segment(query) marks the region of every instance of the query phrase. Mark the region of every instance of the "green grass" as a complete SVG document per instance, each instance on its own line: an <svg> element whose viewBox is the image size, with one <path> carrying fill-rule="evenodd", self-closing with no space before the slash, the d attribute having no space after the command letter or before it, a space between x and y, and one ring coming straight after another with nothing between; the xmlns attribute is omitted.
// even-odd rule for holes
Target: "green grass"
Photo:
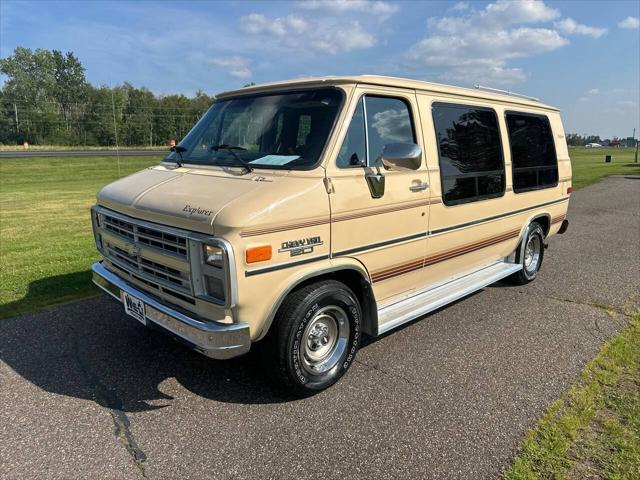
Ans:
<svg viewBox="0 0 640 480"><path fill-rule="evenodd" d="M111 150L115 151L117 148L114 146L72 146L50 145L30 145L27 151L62 151L85 150L99 150L97 151ZM165 149L169 151L168 146L162 145L150 146L146 145L144 146L120 146L118 150L161 150ZM0 152L26 151L22 145L4 145L0 144Z"/></svg>
<svg viewBox="0 0 640 480"><path fill-rule="evenodd" d="M634 163L634 150L631 148L570 148L569 154L572 161L573 179L572 185L574 189L578 189L594 183L606 176L613 175L623 175L634 174L636 175L640 173L640 163ZM612 155L612 163L605 163L605 155Z"/></svg>
<svg viewBox="0 0 640 480"><path fill-rule="evenodd" d="M55 158L33 157L34 158L0 159L0 318L23 314L97 293L90 281L89 267L98 257L92 237L89 208L95 201L95 194L103 186L118 178L117 158L113 157L77 157ZM120 157L120 177L159 162L160 157Z"/></svg>
<svg viewBox="0 0 640 480"><path fill-rule="evenodd" d="M510 468L505 474L506 480L571 479L586 478L620 480L640 479L640 312L630 320L630 325L616 337L605 344L594 359L587 365L578 382L559 400L552 405L537 426L526 435L518 455Z"/></svg>
<svg viewBox="0 0 640 480"><path fill-rule="evenodd" d="M93 242L89 218L89 207L94 203L95 193L104 185L118 178L117 157L33 157L32 158L0 159L0 276L2 280L0 292L0 318L15 316L91 295L96 292L90 282L89 265L98 258ZM574 173L573 188L580 188L607 175L640 173L640 167L634 163L632 149L570 149ZM121 177L159 161L157 157L120 157ZM613 163L604 164L604 156L607 152L613 155Z"/></svg>

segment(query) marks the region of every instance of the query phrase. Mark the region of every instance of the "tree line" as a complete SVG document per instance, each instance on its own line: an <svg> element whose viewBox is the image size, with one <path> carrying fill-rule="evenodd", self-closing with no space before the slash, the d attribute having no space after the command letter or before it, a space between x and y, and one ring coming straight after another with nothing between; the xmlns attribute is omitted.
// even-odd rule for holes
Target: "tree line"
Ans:
<svg viewBox="0 0 640 480"><path fill-rule="evenodd" d="M597 143L605 146L614 145L612 146L635 147L636 140L631 136L625 138L612 137L614 139L601 139L601 137L596 135L582 135L570 133L566 135L566 141L568 146L584 146L591 143Z"/></svg>
<svg viewBox="0 0 640 480"><path fill-rule="evenodd" d="M17 47L11 56L0 59L0 73L6 76L5 84L0 89L0 144L21 144L25 141L37 145L102 146L124 145L129 146L155 146L166 145L170 139L181 139L212 103L214 98L199 90L192 99L181 94L157 96L145 87L137 88L128 83L113 87L92 85L86 80L85 69L78 58L71 52L63 53L57 50L31 49ZM566 136L568 146L583 146L589 143L610 143L595 135L570 134ZM630 136L624 144L634 145L633 140Z"/></svg>
<svg viewBox="0 0 640 480"><path fill-rule="evenodd" d="M6 76L5 83L0 89L0 144L21 144L26 141L35 145L105 146L122 145L149 146L166 145L169 139L181 139L212 103L214 99L199 90L192 99L181 94L158 96L146 88L137 88L128 83L113 87L92 85L85 79L85 69L78 58L71 52L63 53L57 50L31 49L17 47L11 56L0 59L0 73Z"/></svg>

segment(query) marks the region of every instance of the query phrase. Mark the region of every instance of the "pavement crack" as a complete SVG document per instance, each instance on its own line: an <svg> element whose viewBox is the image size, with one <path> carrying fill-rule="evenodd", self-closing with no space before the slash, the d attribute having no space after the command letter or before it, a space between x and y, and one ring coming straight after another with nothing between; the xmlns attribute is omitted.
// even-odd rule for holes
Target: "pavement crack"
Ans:
<svg viewBox="0 0 640 480"><path fill-rule="evenodd" d="M135 465L143 478L148 478L145 470L144 463L147 458L143 450L139 447L131 430L131 426L129 418L123 409L123 402L115 390L106 386L92 370L81 354L78 342L78 338L74 329L69 327L72 333L73 355L79 369L83 376L86 383L90 388L95 402L108 410L112 418L114 429L114 435L125 448L131 457Z"/></svg>
<svg viewBox="0 0 640 480"><path fill-rule="evenodd" d="M633 316L623 310L616 307L612 305L595 302L584 301L564 298L551 295L550 294L549 298L560 301L574 304L587 306L599 309L606 312L610 316L614 319L616 319L616 315L621 315L624 317L630 318Z"/></svg>

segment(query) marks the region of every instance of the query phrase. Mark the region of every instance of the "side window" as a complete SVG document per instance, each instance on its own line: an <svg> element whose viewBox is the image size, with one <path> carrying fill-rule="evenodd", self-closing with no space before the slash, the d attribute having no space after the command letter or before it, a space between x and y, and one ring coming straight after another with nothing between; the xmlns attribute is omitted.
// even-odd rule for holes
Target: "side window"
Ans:
<svg viewBox="0 0 640 480"><path fill-rule="evenodd" d="M368 142L368 155L369 165L380 165L379 158L383 151L384 146L389 143L415 143L415 138L408 105L402 100L396 98L365 96L365 107Z"/></svg>
<svg viewBox="0 0 640 480"><path fill-rule="evenodd" d="M366 139L364 117L364 105L362 96L357 105L348 130L339 153L337 160L337 167L344 168L366 165L366 147L365 143Z"/></svg>
<svg viewBox="0 0 640 480"><path fill-rule="evenodd" d="M507 112L506 116L512 159L513 181L514 192L519 193L534 190L555 187L558 182L558 168L554 140L548 117L544 116L512 112Z"/></svg>
<svg viewBox="0 0 640 480"><path fill-rule="evenodd" d="M440 103L435 103L433 107L433 115L438 148L443 201L448 206L503 196L505 189L505 170L497 116L494 110L488 108Z"/></svg>
<svg viewBox="0 0 640 480"><path fill-rule="evenodd" d="M415 143L415 137L414 130L408 105L402 100L395 98L371 96L367 95L360 98L352 119L346 136L337 159L337 166L341 168L376 164L386 144L391 143Z"/></svg>

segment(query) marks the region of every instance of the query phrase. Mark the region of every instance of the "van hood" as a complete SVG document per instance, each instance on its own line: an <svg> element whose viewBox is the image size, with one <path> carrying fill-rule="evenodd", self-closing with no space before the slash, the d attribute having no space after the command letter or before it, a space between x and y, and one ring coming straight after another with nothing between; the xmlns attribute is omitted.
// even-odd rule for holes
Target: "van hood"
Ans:
<svg viewBox="0 0 640 480"><path fill-rule="evenodd" d="M253 174L242 175L236 172L217 170L200 170L196 171L185 168L173 169L157 166L131 175L116 181L104 187L97 195L98 204L131 216L162 224L168 224L176 227L208 234L214 234L214 224L216 216L226 205L242 196L250 195L265 184L273 182L277 178Z"/></svg>

